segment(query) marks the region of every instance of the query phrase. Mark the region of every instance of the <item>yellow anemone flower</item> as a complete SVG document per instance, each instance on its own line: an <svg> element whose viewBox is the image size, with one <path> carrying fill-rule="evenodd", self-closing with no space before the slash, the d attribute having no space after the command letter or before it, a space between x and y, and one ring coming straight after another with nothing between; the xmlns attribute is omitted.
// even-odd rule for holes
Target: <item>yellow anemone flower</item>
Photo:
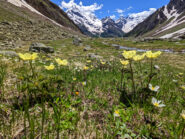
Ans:
<svg viewBox="0 0 185 139"><path fill-rule="evenodd" d="M62 60L58 58L54 59L56 60L57 64L61 66L62 65L63 66L67 66L68 65L68 61L64 59L65 60Z"/></svg>
<svg viewBox="0 0 185 139"><path fill-rule="evenodd" d="M52 64L49 65L51 66L45 66L45 69L50 70L52 70L56 67Z"/></svg>
<svg viewBox="0 0 185 139"><path fill-rule="evenodd" d="M85 86L86 84L86 82L82 82L82 85Z"/></svg>
<svg viewBox="0 0 185 139"><path fill-rule="evenodd" d="M23 53L18 53L18 54L21 59L26 61L27 60L35 60L38 56L38 54L36 53L31 54L29 53L21 54Z"/></svg>
<svg viewBox="0 0 185 139"><path fill-rule="evenodd" d="M159 57L157 56L161 55L161 52L159 51L152 53L152 51L147 51L146 53L146 57L149 58L153 59Z"/></svg>
<svg viewBox="0 0 185 139"><path fill-rule="evenodd" d="M139 61L143 59L144 59L145 55L145 54L141 55L135 55L133 58L134 61Z"/></svg>
<svg viewBox="0 0 185 139"><path fill-rule="evenodd" d="M76 79L78 78L73 78L74 81L78 80Z"/></svg>
<svg viewBox="0 0 185 139"><path fill-rule="evenodd" d="M132 59L136 54L136 53L135 49L134 51L125 51L121 54L125 57L124 58L128 59Z"/></svg>
<svg viewBox="0 0 185 139"><path fill-rule="evenodd" d="M129 61L127 60L120 60L121 64L125 66L129 64Z"/></svg>
<svg viewBox="0 0 185 139"><path fill-rule="evenodd" d="M183 110L181 114L182 117L185 121L185 110Z"/></svg>
<svg viewBox="0 0 185 139"><path fill-rule="evenodd" d="M88 60L85 62L90 63L91 63L91 60Z"/></svg>
<svg viewBox="0 0 185 139"><path fill-rule="evenodd" d="M85 65L83 69L86 70L88 70L90 68L86 66Z"/></svg>
<svg viewBox="0 0 185 139"><path fill-rule="evenodd" d="M106 64L106 62L102 60L100 60L100 62L102 65Z"/></svg>
<svg viewBox="0 0 185 139"><path fill-rule="evenodd" d="M184 91L185 89L185 85L182 85L181 87Z"/></svg>

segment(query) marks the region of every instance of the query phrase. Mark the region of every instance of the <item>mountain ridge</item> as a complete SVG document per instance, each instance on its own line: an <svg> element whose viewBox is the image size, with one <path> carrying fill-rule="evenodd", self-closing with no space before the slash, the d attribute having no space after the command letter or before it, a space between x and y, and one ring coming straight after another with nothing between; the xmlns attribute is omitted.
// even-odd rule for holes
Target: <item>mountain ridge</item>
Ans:
<svg viewBox="0 0 185 139"><path fill-rule="evenodd" d="M177 38L183 36L185 33L184 29L185 27L185 0L170 0L169 4L166 5L160 8L154 13L141 23L136 26L132 31L125 35L128 36L132 36L136 37L140 36L149 37L170 38Z"/></svg>
<svg viewBox="0 0 185 139"><path fill-rule="evenodd" d="M136 14L131 14L126 17L120 16L120 18L116 20L111 19L110 17L106 17L100 20L94 15L87 15L83 14L83 16L77 6L74 5L66 11L67 15L77 24L84 34L91 36L113 37L121 37L126 33L132 30L137 24L142 22L148 16L156 10L154 8L150 8L148 13L146 15L146 11Z"/></svg>

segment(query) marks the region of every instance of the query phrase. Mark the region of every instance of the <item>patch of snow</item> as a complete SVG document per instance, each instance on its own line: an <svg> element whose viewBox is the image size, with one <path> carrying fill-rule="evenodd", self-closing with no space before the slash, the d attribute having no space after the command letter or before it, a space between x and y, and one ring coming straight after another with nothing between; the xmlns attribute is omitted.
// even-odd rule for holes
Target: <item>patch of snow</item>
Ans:
<svg viewBox="0 0 185 139"><path fill-rule="evenodd" d="M167 20L171 19L172 18L174 19L169 23L163 27L158 30L154 31L157 32L153 35L156 35L162 32L172 28L183 23L185 23L185 20L181 20L185 17L181 17L181 18L177 20L177 18L182 14L177 13L177 10L173 7L171 11L167 13L166 14L167 10L167 6L165 6L165 8L163 12L167 18Z"/></svg>
<svg viewBox="0 0 185 139"><path fill-rule="evenodd" d="M130 14L126 19L126 24L123 25L122 30L123 32L127 33L129 32L140 23L142 22L149 16L157 10L154 8L150 8L149 11L142 11L144 12Z"/></svg>
<svg viewBox="0 0 185 139"><path fill-rule="evenodd" d="M185 33L185 28L181 29L175 32L171 33L165 35L160 37L160 38L164 39L165 38L171 38L175 35L177 35L177 37L182 34Z"/></svg>
<svg viewBox="0 0 185 139"><path fill-rule="evenodd" d="M171 17L171 14L168 12L167 5L165 5L163 13L164 13L164 14L167 18L168 19L172 18Z"/></svg>

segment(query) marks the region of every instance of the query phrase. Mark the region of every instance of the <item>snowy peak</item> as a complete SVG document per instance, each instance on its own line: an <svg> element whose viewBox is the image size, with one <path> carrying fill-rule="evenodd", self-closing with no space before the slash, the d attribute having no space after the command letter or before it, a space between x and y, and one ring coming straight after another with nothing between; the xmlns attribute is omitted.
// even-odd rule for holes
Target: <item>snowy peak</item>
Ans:
<svg viewBox="0 0 185 139"><path fill-rule="evenodd" d="M176 38L181 37L185 35L185 28L184 30L185 24L185 0L170 0L169 4L166 5L158 9L155 13L150 16L144 21L143 20L142 24L138 24L131 32L126 35L131 36L129 35L137 36L142 36L140 35L151 37L170 38Z"/></svg>
<svg viewBox="0 0 185 139"><path fill-rule="evenodd" d="M97 19L95 15L91 14L84 14L82 15L80 11L81 10L76 7L74 7L72 8L67 10L66 12L69 17L80 27L83 32L85 26L86 29L85 30L90 32L94 35L99 34L102 32L102 23L100 19L99 21L98 17Z"/></svg>

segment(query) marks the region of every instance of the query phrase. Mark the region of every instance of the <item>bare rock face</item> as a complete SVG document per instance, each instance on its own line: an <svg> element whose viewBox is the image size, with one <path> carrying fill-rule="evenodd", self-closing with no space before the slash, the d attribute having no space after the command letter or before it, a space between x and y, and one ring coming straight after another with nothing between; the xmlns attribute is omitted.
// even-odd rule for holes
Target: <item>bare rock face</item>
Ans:
<svg viewBox="0 0 185 139"><path fill-rule="evenodd" d="M54 48L47 46L41 43L32 43L30 46L29 51L34 52L41 52L50 53L54 53Z"/></svg>

